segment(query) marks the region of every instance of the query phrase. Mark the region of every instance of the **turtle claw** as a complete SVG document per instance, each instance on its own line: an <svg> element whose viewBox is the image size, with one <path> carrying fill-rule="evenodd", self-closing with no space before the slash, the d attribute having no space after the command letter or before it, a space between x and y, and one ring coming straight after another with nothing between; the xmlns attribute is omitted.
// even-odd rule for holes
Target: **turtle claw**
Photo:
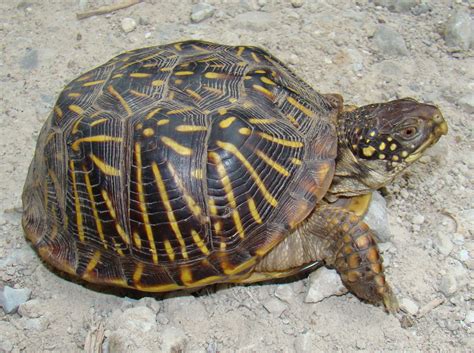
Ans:
<svg viewBox="0 0 474 353"><path fill-rule="evenodd" d="M395 314L400 311L399 310L399 305L398 300L396 296L393 292L389 285L387 283L385 292L382 296L382 300L385 307L385 310L390 314Z"/></svg>

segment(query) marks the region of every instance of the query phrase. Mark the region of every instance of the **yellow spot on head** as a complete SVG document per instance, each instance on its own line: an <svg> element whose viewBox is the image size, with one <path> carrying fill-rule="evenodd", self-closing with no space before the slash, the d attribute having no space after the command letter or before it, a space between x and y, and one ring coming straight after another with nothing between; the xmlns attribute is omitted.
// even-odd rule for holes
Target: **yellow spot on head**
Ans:
<svg viewBox="0 0 474 353"><path fill-rule="evenodd" d="M393 161L398 161L399 159L400 158L396 155L392 156L392 158Z"/></svg>
<svg viewBox="0 0 474 353"><path fill-rule="evenodd" d="M396 150L397 146L395 143L392 143L390 146L390 150L392 151Z"/></svg>
<svg viewBox="0 0 474 353"><path fill-rule="evenodd" d="M147 128L143 130L143 135L146 137L150 137L154 135L154 130L151 128Z"/></svg>
<svg viewBox="0 0 474 353"><path fill-rule="evenodd" d="M391 137L387 137L387 141L390 142L394 139Z"/></svg>
<svg viewBox="0 0 474 353"><path fill-rule="evenodd" d="M408 156L408 152L406 151L402 151L401 154L402 157L405 158Z"/></svg>
<svg viewBox="0 0 474 353"><path fill-rule="evenodd" d="M385 154L380 154L379 153L378 158L382 160L386 158Z"/></svg>
<svg viewBox="0 0 474 353"><path fill-rule="evenodd" d="M371 157L374 153L377 150L373 147L371 146L367 146L369 147L366 147L362 149L363 155L367 157Z"/></svg>
<svg viewBox="0 0 474 353"><path fill-rule="evenodd" d="M375 133L377 132L374 131L370 132L369 136L370 135L372 137L373 137L377 134Z"/></svg>
<svg viewBox="0 0 474 353"><path fill-rule="evenodd" d="M386 144L383 142L381 142L379 146L379 150L382 151L386 148Z"/></svg>

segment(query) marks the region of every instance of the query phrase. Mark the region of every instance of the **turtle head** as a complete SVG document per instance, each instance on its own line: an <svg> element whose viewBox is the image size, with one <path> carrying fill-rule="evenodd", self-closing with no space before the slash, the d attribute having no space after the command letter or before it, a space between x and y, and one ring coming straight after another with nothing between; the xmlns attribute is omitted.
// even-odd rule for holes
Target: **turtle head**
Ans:
<svg viewBox="0 0 474 353"><path fill-rule="evenodd" d="M367 105L359 108L342 111L338 119L338 134L339 138L335 180L330 192L348 196L369 192L384 186L411 164L422 156L424 151L438 141L441 136L446 134L448 130L447 124L438 108L432 105L420 103L410 98L405 98L384 103Z"/></svg>

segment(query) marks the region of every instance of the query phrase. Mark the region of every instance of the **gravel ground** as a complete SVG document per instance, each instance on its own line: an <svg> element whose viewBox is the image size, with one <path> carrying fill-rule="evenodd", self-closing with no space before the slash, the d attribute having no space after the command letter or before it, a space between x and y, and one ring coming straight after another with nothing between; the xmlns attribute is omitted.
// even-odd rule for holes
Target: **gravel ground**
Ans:
<svg viewBox="0 0 474 353"><path fill-rule="evenodd" d="M58 0L51 1L27 0L0 2L0 230L0 335L0 352L133 352L304 352L327 351L474 351L474 297L473 119L474 107L474 44L473 3L468 1L312 0L210 0L206 3L150 0L113 13L77 20L76 13L114 3L110 1ZM250 44L265 47L321 92L340 92L350 104L362 104L407 96L436 104L442 109L451 131L418 163L388 188L385 197L389 211L388 219L392 236L382 246L390 280L405 312L389 316L381 309L362 302L350 294L340 296L324 295L325 299L316 303L308 297L324 278L330 283L331 274L321 270L307 278L281 283L246 286L216 286L193 293L173 293L160 298L125 292L113 293L63 279L52 272L42 263L26 241L20 224L21 208L20 196L39 130L62 87L77 75L125 50L191 38L197 38L229 44Z"/></svg>

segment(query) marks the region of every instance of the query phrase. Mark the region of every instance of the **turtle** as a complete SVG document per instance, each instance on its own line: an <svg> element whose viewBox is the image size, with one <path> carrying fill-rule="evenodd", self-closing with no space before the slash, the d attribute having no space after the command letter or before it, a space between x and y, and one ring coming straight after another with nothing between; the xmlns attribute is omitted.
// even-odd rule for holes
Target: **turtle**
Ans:
<svg viewBox="0 0 474 353"><path fill-rule="evenodd" d="M362 219L372 192L385 186L416 160L449 129L439 107L407 98L358 107L345 104L341 94L320 94L268 51L254 46L233 46L195 40L189 40L125 52L73 80L63 89L41 131L22 194L23 209L22 224L27 238L43 260L54 268L87 282L148 292L163 292L202 287L217 283L251 283L290 276L321 265L336 269L349 290L361 299L392 312L398 309L396 296L386 278L375 234Z"/></svg>

